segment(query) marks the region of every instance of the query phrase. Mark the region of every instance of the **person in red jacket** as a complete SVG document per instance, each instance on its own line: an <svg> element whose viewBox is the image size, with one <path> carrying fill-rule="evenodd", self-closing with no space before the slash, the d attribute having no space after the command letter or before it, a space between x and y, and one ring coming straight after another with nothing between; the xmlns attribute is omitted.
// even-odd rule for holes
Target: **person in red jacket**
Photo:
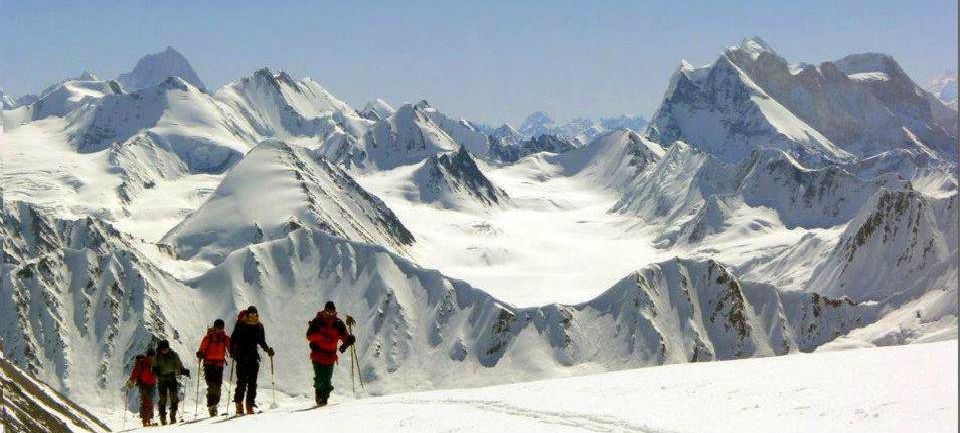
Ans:
<svg viewBox="0 0 960 433"><path fill-rule="evenodd" d="M306 335L311 351L310 357L313 364L314 374L315 401L318 406L326 405L330 394L333 389L331 382L334 366L338 359L338 343L343 342L339 347L339 352L344 353L355 341L355 337L349 334L343 321L337 317L335 306L332 301L327 301L323 310L317 313L316 317L310 321Z"/></svg>
<svg viewBox="0 0 960 433"><path fill-rule="evenodd" d="M221 389L227 351L230 345L230 339L224 331L225 325L223 319L216 319L202 340L197 355L198 359L203 361L204 378L207 385L207 405L210 417L217 416L217 409L221 396Z"/></svg>
<svg viewBox="0 0 960 433"><path fill-rule="evenodd" d="M130 388L136 385L140 393L140 416L143 426L151 426L154 414L153 409L153 394L157 381L152 369L153 365L154 350L150 348L143 354L136 356L134 366L129 379L126 384L126 388Z"/></svg>

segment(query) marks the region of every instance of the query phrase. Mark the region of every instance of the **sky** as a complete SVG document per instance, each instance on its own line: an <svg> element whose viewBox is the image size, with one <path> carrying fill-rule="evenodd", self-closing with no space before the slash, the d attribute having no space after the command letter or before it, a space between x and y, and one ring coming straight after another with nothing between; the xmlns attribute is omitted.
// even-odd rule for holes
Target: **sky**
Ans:
<svg viewBox="0 0 960 433"><path fill-rule="evenodd" d="M696 65L711 63L725 47L757 34L791 62L817 63L860 51L892 54L920 85L957 64L957 0L917 1L784 1L780 0L726 1L452 1L327 2L308 0L281 2L244 1L78 1L0 0L0 88L12 95L36 93L55 81L88 70L105 79L130 70L140 56L172 46L185 55L208 86L215 89L265 66L285 70L295 77L309 76L357 109L378 96L395 105L427 99L432 105L452 115L495 125L508 121L516 126L531 111L544 110L561 122L577 116L594 117L627 113L649 116L657 109L670 76L683 58Z"/></svg>

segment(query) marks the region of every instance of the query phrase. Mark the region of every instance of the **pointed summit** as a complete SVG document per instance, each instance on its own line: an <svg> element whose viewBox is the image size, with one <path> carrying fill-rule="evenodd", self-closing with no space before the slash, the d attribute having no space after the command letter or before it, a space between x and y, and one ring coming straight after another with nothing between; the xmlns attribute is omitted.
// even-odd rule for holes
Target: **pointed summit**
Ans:
<svg viewBox="0 0 960 433"><path fill-rule="evenodd" d="M364 107L358 114L364 118L373 121L378 121L383 120L391 116L397 110L388 103L382 99L378 98L375 100L367 103Z"/></svg>
<svg viewBox="0 0 960 433"><path fill-rule="evenodd" d="M742 39L739 44L740 45L728 47L728 51L736 50L743 51L750 54L755 60L761 53L766 52L778 56L776 52L768 43L758 36L752 36L754 37Z"/></svg>
<svg viewBox="0 0 960 433"><path fill-rule="evenodd" d="M193 69L185 57L169 45L164 51L147 55L140 59L132 71L119 76L118 81L129 91L133 91L156 85L163 82L169 77L176 76L198 88L205 89L205 85Z"/></svg>

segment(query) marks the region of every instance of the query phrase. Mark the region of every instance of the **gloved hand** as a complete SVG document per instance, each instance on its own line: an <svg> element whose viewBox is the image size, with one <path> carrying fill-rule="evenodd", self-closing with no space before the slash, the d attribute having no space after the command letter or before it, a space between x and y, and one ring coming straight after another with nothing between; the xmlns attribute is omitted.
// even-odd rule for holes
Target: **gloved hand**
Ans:
<svg viewBox="0 0 960 433"><path fill-rule="evenodd" d="M343 344L345 345L341 345L338 350L341 354L345 353L349 346L350 345Z"/></svg>
<svg viewBox="0 0 960 433"><path fill-rule="evenodd" d="M204 358L204 353L202 351L198 351L197 350L196 355L199 360L203 360Z"/></svg>
<svg viewBox="0 0 960 433"><path fill-rule="evenodd" d="M135 381L133 379L129 379L124 385L122 389L125 390L131 389L134 385Z"/></svg>
<svg viewBox="0 0 960 433"><path fill-rule="evenodd" d="M265 351L268 355L269 357L273 357L275 352L274 352L273 348L269 347L265 349Z"/></svg>
<svg viewBox="0 0 960 433"><path fill-rule="evenodd" d="M190 373L189 369L185 368L184 367L181 371L181 374L185 376L190 377Z"/></svg>

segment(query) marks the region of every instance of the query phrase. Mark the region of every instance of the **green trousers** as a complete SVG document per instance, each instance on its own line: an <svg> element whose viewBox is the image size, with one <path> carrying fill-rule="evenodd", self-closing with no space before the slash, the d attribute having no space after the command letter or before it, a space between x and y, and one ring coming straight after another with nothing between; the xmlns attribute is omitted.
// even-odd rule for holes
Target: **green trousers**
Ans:
<svg viewBox="0 0 960 433"><path fill-rule="evenodd" d="M317 363L313 363L314 377L314 388L320 393L321 397L325 399L328 398L330 393L333 389L331 381L334 368L334 365L324 365Z"/></svg>

